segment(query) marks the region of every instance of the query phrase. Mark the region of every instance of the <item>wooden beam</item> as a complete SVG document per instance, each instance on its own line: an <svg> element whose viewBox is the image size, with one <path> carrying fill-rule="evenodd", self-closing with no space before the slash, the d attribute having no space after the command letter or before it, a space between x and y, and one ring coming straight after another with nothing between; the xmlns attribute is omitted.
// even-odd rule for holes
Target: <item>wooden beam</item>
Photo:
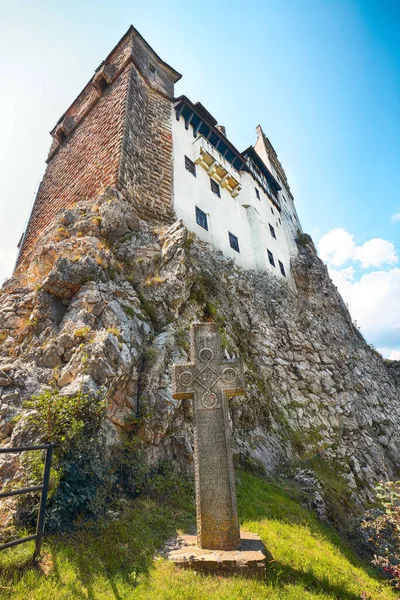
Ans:
<svg viewBox="0 0 400 600"><path fill-rule="evenodd" d="M189 126L193 118L194 114L194 112L191 112L190 116L187 120L187 118L185 118L185 129L188 130L189 128Z"/></svg>
<svg viewBox="0 0 400 600"><path fill-rule="evenodd" d="M196 127L193 127L193 136L196 137L197 137L199 131L204 121L200 120Z"/></svg>
<svg viewBox="0 0 400 600"><path fill-rule="evenodd" d="M181 102L181 104L177 106L175 110L176 112L176 120L179 121L185 106L184 102Z"/></svg>

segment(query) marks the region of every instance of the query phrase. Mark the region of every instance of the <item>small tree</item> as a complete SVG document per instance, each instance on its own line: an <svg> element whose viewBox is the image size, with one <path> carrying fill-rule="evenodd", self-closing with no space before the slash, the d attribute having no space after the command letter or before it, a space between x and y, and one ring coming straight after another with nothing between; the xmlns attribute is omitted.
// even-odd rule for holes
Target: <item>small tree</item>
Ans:
<svg viewBox="0 0 400 600"><path fill-rule="evenodd" d="M62 529L71 525L80 514L95 513L105 494L107 494L106 483L109 477L111 467L104 458L104 448L101 437L101 431L106 415L106 404L101 393L93 397L80 391L72 396L61 396L57 390L47 390L25 402L25 407L31 409L29 421L41 435L43 441L55 444L53 459L47 528L53 531ZM30 480L40 479L43 469L42 458L39 454L36 459L29 456L24 463ZM29 522L33 508L29 504L26 508L26 521Z"/></svg>

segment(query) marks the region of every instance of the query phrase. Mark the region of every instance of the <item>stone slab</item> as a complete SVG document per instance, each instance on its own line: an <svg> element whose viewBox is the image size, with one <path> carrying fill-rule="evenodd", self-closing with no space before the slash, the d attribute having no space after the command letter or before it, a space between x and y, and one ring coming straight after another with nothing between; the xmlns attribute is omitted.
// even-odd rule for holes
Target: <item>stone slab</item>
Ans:
<svg viewBox="0 0 400 600"><path fill-rule="evenodd" d="M198 546L203 548L229 551L238 548L240 542L234 471L231 444L231 434L228 411L227 397L245 393L243 371L240 361L227 361L224 357L220 340L220 329L218 323L196 323L191 326L191 363L173 364L172 391L173 398L183 400L192 398L194 409L194 450Z"/></svg>
<svg viewBox="0 0 400 600"><path fill-rule="evenodd" d="M195 570L200 572L213 573L220 575L227 575L238 574L245 576L262 578L266 577L268 561L274 560L257 534L240 531L241 542L239 549L230 551L202 549L197 546L197 535L181 535L174 539L167 547L164 555L178 567Z"/></svg>

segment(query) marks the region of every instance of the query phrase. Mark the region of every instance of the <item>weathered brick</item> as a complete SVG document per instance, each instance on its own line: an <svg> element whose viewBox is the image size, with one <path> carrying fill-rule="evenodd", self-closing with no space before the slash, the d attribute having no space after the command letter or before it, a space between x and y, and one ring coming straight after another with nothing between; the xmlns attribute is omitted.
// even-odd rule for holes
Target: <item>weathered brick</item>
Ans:
<svg viewBox="0 0 400 600"><path fill-rule="evenodd" d="M105 64L108 74L114 73L114 78L102 90L97 87L102 72L96 74L68 109L52 132L54 139L50 149L47 168L36 198L18 260L18 267L22 267L38 238L49 225L60 210L70 207L77 201L84 198L94 199L108 187L116 187L133 203L142 218L168 223L173 220L172 197L172 158L171 103L173 99L174 84L181 76L160 59L132 26L107 58ZM153 75L149 69L150 62L157 66L157 76Z"/></svg>

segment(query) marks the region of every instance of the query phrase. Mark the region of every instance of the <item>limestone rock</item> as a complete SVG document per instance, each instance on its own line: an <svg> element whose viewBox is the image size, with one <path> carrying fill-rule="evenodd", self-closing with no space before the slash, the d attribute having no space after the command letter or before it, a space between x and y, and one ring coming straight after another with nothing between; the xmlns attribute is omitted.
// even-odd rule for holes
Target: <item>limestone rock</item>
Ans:
<svg viewBox="0 0 400 600"><path fill-rule="evenodd" d="M66 396L82 390L89 394L101 389L107 399L109 420L104 444L118 445L122 431L139 440L150 465L162 459L172 461L181 469L193 469L192 412L188 405L171 397L171 364L188 360L188 336L190 323L211 319L221 324L226 358L240 356L244 363L247 395L229 400L234 449L239 458L261 466L271 474L293 462L322 461L344 482L357 502L367 501L374 481L394 477L400 466L400 413L398 364L387 363L363 340L311 242L300 246L291 264L296 290L269 274L244 271L187 230L181 221L158 230L138 219L132 207L116 191L108 190L96 202L80 201L69 211L62 211L40 240L27 268L17 272L3 287L0 297L0 441L6 445L38 440L41 433L28 428L24 400L52 386ZM326 483L318 478L322 498Z"/></svg>

